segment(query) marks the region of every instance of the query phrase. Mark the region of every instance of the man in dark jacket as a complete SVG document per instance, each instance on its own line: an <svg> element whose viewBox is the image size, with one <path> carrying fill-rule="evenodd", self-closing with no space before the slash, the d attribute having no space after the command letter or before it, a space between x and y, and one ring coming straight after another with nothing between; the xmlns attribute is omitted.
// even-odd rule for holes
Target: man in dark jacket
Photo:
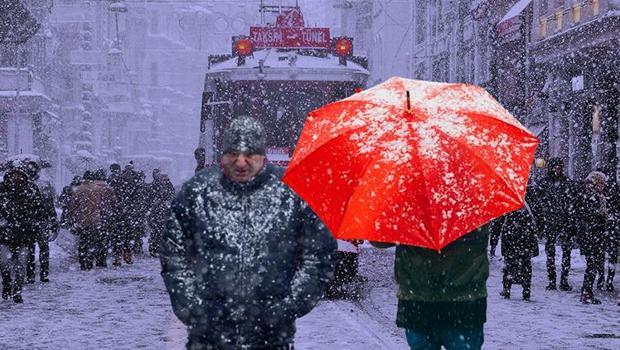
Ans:
<svg viewBox="0 0 620 350"><path fill-rule="evenodd" d="M167 175L161 173L158 168L153 171L153 182L148 187L148 200L149 204L148 221L151 231L149 238L149 252L152 257L158 257L161 236L165 226L165 223L169 216L169 210L170 202L173 198L175 193L174 187Z"/></svg>
<svg viewBox="0 0 620 350"><path fill-rule="evenodd" d="M536 235L536 222L529 208L527 206L502 217L500 221L501 227L493 233L498 238L491 241L497 241L500 237L502 242L501 251L505 265L503 269L503 289L500 295L509 300L512 283L521 284L523 289L522 296L524 300L529 301L531 296L532 263L531 258L539 255L538 241Z"/></svg>
<svg viewBox="0 0 620 350"><path fill-rule="evenodd" d="M30 180L25 172L14 167L6 173L3 181L0 185L0 270L2 277L2 298L6 300L12 296L15 303L23 303L22 288L26 272L28 249L34 242L37 233L45 223L44 215L45 211L41 195L36 185Z"/></svg>
<svg viewBox="0 0 620 350"><path fill-rule="evenodd" d="M400 245L396 245L395 272L398 289L397 326L405 329L406 337L411 349L440 349L442 345L449 349L481 349L484 339L483 326L486 321L487 297L486 281L489 275L489 265L486 249L489 237L487 226L483 226L458 239L438 252L434 250L419 247ZM386 248L394 244L371 242L375 247Z"/></svg>
<svg viewBox="0 0 620 350"><path fill-rule="evenodd" d="M200 172L185 184L171 205L172 213L161 243L162 276L171 298L173 309L178 318L189 327L188 349L291 349L295 331L295 320L311 311L323 293L324 289L332 278L336 243L326 228L309 207L289 188L281 182L274 167L266 163L264 131L258 122L248 117L239 117L233 121L224 135L222 169L214 167Z"/></svg>
<svg viewBox="0 0 620 350"><path fill-rule="evenodd" d="M605 195L606 177L602 172L594 171L588 175L577 201L579 218L582 225L580 230L581 234L579 239L581 254L585 256L586 262L586 266L581 293L581 302L585 304L601 304L600 300L594 297L593 290L593 286L596 279L597 272L601 272L599 267L604 266L604 235L608 225L610 209Z"/></svg>
<svg viewBox="0 0 620 350"><path fill-rule="evenodd" d="M35 253L36 244L39 246L40 282L49 282L49 240L54 240L59 228L54 204L55 191L49 180L41 178L41 169L38 163L34 161L29 161L26 168L27 174L31 180L38 188L42 197L42 202L44 209L44 223L35 235L35 239L29 247L26 274L28 283L35 283L36 260Z"/></svg>
<svg viewBox="0 0 620 350"><path fill-rule="evenodd" d="M574 217L572 208L573 186L569 179L564 174L564 164L561 158L551 158L548 163L548 174L540 183L541 216L543 220L542 224L546 241L545 246L545 250L547 257L547 270L549 282L546 290L556 290L557 284L555 259L556 245L559 240L562 252L561 275L559 288L564 291L568 291L572 289L568 282L571 260L571 254L573 235L573 231L570 220Z"/></svg>

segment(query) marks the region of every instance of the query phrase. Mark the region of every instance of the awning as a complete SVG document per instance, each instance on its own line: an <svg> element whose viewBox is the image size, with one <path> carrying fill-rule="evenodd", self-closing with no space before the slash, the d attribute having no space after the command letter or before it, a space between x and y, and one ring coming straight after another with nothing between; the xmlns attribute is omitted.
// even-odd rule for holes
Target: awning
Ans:
<svg viewBox="0 0 620 350"><path fill-rule="evenodd" d="M500 26L504 22L512 19L520 15L523 10L530 4L532 0L519 0L518 2L513 5L503 18L499 21L497 25Z"/></svg>

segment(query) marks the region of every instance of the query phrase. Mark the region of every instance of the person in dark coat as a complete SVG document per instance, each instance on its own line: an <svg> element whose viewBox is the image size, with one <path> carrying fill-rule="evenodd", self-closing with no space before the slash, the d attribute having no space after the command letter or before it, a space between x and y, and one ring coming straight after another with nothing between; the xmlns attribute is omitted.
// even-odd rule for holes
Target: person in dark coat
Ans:
<svg viewBox="0 0 620 350"><path fill-rule="evenodd" d="M151 231L149 238L149 252L152 257L157 257L159 253L159 249L162 233L164 229L166 220L169 218L169 211L170 203L175 193L174 187L167 175L161 173L158 168L153 171L153 181L148 187L149 212L147 217Z"/></svg>
<svg viewBox="0 0 620 350"><path fill-rule="evenodd" d="M501 253L504 258L503 279L502 281L503 289L500 295L509 300L512 283L521 284L523 289L522 296L523 300L529 301L531 296L532 264L531 259L539 254L538 242L536 235L537 231L536 221L527 204L523 208L506 215L500 220L501 226L496 233L501 240Z"/></svg>
<svg viewBox="0 0 620 350"><path fill-rule="evenodd" d="M93 262L99 267L106 267L108 262L106 262L109 239L106 223L111 219L112 215L113 204L116 200L113 189L104 181L98 180L98 176L94 173L86 170L82 184L76 188L71 198L70 209L73 216L75 231L78 237L78 251L80 267L83 270L89 270L93 268Z"/></svg>
<svg viewBox="0 0 620 350"><path fill-rule="evenodd" d="M573 185L569 179L564 175L564 164L561 158L551 158L548 163L548 171L547 175L540 183L539 188L542 226L546 240L545 246L545 250L547 257L547 270L549 282L546 290L555 290L557 287L557 282L555 260L556 245L559 241L562 252L561 273L559 289L565 291L573 290L568 280L570 270L571 258L571 253L573 242L571 225L572 209Z"/></svg>
<svg viewBox="0 0 620 350"><path fill-rule="evenodd" d="M607 183L606 190L606 197L609 207L609 217L607 229L604 236L603 243L603 248L608 264L607 275L605 279L605 267L604 262L599 267L597 286L598 289L604 289L609 292L614 292L615 290L613 283L617 265L620 246L620 189L612 176Z"/></svg>
<svg viewBox="0 0 620 350"><path fill-rule="evenodd" d="M117 201L116 211L117 220L117 227L113 245L115 258L113 265L118 267L121 263L121 257L128 264L133 264L133 255L142 253L142 238L145 234L146 204L146 186L142 174L134 169L132 164L127 165L122 173L118 175L112 175L110 183L115 190Z"/></svg>
<svg viewBox="0 0 620 350"><path fill-rule="evenodd" d="M195 161L196 159L196 164L195 173L197 173L202 170L205 169L206 157L206 152L204 148L203 147L199 147L195 149L194 153Z"/></svg>
<svg viewBox="0 0 620 350"><path fill-rule="evenodd" d="M336 242L327 229L306 203L282 182L274 166L265 161L265 136L262 126L249 117L239 117L232 121L228 130L224 133L222 168L212 167L197 174L184 185L172 204L172 213L163 236L160 253L163 279L170 296L174 313L188 328L187 349L291 349L294 339L296 319L308 313L316 305L333 276Z"/></svg>
<svg viewBox="0 0 620 350"><path fill-rule="evenodd" d="M81 176L74 176L70 184L64 187L63 188L61 193L58 198L57 203L62 211L60 218L59 227L70 230L73 225L71 218L69 207L71 197L75 190L80 184L82 180Z"/></svg>
<svg viewBox="0 0 620 350"><path fill-rule="evenodd" d="M486 321L487 301L487 291L486 284L489 274L489 263L486 250L489 239L488 224L461 237L439 251L414 246L396 245L396 254L394 266L396 280L398 285L398 301L396 321L397 326L405 329L405 334L411 349L440 349L442 345L449 349L481 349L484 341L484 325ZM375 247L384 248L393 246L395 244L371 242Z"/></svg>
<svg viewBox="0 0 620 350"><path fill-rule="evenodd" d="M39 247L39 257L40 269L39 273L41 282L49 282L49 241L55 239L58 232L59 227L55 209L55 190L49 181L42 178L40 173L41 169L38 163L34 161L27 162L26 172L32 181L38 188L42 197L42 203L45 209L43 213L45 222L36 233L34 242L29 246L26 273L26 279L27 283L35 283L36 258L35 255L37 244Z"/></svg>
<svg viewBox="0 0 620 350"><path fill-rule="evenodd" d="M126 262L131 263L131 258L129 241L126 237L126 233L129 219L126 215L124 208L125 204L123 184L122 169L119 163L114 163L109 166L110 174L107 180L108 185L110 185L114 193L115 200L112 204L111 220L108 221L107 229L110 235L112 250L114 256L113 265L117 267L121 265L124 256Z"/></svg>
<svg viewBox="0 0 620 350"><path fill-rule="evenodd" d="M600 300L594 298L593 288L600 265L604 263L604 236L607 228L609 216L609 206L604 191L605 189L606 177L603 173L596 171L589 174L580 192L578 200L578 211L580 222L582 223L581 232L579 239L581 254L585 256L586 260L586 266L581 293L581 302L585 304L600 304Z"/></svg>
<svg viewBox="0 0 620 350"><path fill-rule="evenodd" d="M32 182L24 171L17 168L12 168L5 173L3 181L0 185L0 272L2 276L2 297L5 301L12 296L15 303L23 303L22 288L25 279L28 249L33 244L40 229L46 224L45 207L38 187Z"/></svg>

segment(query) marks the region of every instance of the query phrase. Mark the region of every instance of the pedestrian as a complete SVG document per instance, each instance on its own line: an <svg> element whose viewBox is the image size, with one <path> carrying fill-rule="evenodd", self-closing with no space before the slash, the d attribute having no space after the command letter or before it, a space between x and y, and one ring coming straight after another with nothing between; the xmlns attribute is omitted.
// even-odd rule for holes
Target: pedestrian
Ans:
<svg viewBox="0 0 620 350"><path fill-rule="evenodd" d="M511 293L511 287L513 283L519 284L523 287L522 296L523 300L529 301L531 297L532 263L531 259L539 254L536 221L526 202L524 207L511 213L506 215L500 220L501 226L497 232L498 238L501 239L501 253L504 259L503 277L502 281L503 289L500 295L509 300Z"/></svg>
<svg viewBox="0 0 620 350"><path fill-rule="evenodd" d="M295 319L306 314L315 306L333 275L336 242L327 229L314 213L290 188L280 181L279 172L265 160L265 134L261 125L249 117L238 117L232 121L223 138L223 154L220 167L212 167L197 174L184 185L172 204L172 213L165 230L160 252L163 279L170 295L174 312L188 328L188 349L292 349L295 331Z"/></svg>
<svg viewBox="0 0 620 350"><path fill-rule="evenodd" d="M582 224L581 230L580 241L581 254L585 256L586 260L586 266L581 293L581 302L585 304L600 304L600 300L596 299L593 294L593 288L597 272L600 272L600 266L604 264L604 235L607 228L609 215L609 208L605 194L605 189L606 177L602 172L594 171L588 175L583 186L578 199L578 211L580 220Z"/></svg>
<svg viewBox="0 0 620 350"><path fill-rule="evenodd" d="M158 257L161 238L162 233L164 229L166 221L170 215L170 203L175 193L174 187L167 175L161 173L158 168L153 171L153 181L148 187L148 198L149 204L148 221L151 232L149 238L149 254L153 257Z"/></svg>
<svg viewBox="0 0 620 350"><path fill-rule="evenodd" d="M15 303L23 303L22 288L26 274L26 269L29 247L33 244L40 229L46 224L45 211L41 194L38 188L29 178L24 170L17 168L11 168L5 173L3 181L0 185L0 272L2 276L2 297L5 301L11 297Z"/></svg>
<svg viewBox="0 0 620 350"><path fill-rule="evenodd" d="M603 251L608 264L607 275L605 279L605 269L604 262L599 268L599 277L597 283L597 288L605 290L609 292L615 292L613 282L615 275L618 256L620 252L620 189L613 176L609 177L606 188L606 197L609 207L609 218L603 241Z"/></svg>
<svg viewBox="0 0 620 350"><path fill-rule="evenodd" d="M144 230L146 212L145 197L145 185L139 172L134 169L133 162L130 162L120 174L112 176L112 185L117 193L117 206L115 211L117 218L117 227L114 239L114 266L120 266L121 262L121 258L128 264L133 264L133 256L141 251L142 247L142 237Z"/></svg>
<svg viewBox="0 0 620 350"><path fill-rule="evenodd" d="M83 177L83 181L81 185L77 187L71 199L70 209L74 216L73 219L75 230L78 236L78 250L79 262L81 270L89 270L93 268L93 263L99 267L107 267L107 254L109 238L107 231L106 223L112 217L113 205L115 198L113 190L105 181L99 180L96 174L91 171L86 171Z"/></svg>
<svg viewBox="0 0 620 350"><path fill-rule="evenodd" d="M541 181L539 190L543 232L546 240L545 247L545 251L547 258L547 271L549 283L546 290L557 290L557 279L555 259L556 251L556 245L559 241L562 253L561 273L559 289L563 291L570 291L572 288L569 283L569 277L571 261L571 252L573 244L573 230L571 226L572 210L573 183L564 175L564 161L560 158L551 158L548 163L548 172L545 178Z"/></svg>
<svg viewBox="0 0 620 350"><path fill-rule="evenodd" d="M35 283L36 261L35 253L37 244L39 248L39 259L40 269L39 274L41 282L49 282L49 241L54 240L58 233L59 228L55 208L54 197L55 199L55 191L49 180L41 176L41 169L39 164L35 161L28 161L25 168L27 174L33 183L37 186L42 197L42 204L44 209L43 216L44 221L35 235L35 239L28 248L28 255L26 273L26 283Z"/></svg>
<svg viewBox="0 0 620 350"><path fill-rule="evenodd" d="M71 220L69 205L72 195L75 191L76 188L80 185L82 180L81 176L74 176L70 184L64 187L63 188L57 202L60 207L62 211L60 218L59 226L64 229L70 230L73 224Z"/></svg>
<svg viewBox="0 0 620 350"><path fill-rule="evenodd" d="M109 166L110 171L110 175L107 180L114 193L114 200L112 204L111 218L108 222L108 228L114 259L112 264L116 267L121 266L123 259L127 264L132 264L129 231L129 220L128 213L126 209L125 189L122 169L119 163L114 163Z"/></svg>
<svg viewBox="0 0 620 350"><path fill-rule="evenodd" d="M486 281L489 275L489 264L487 256L487 244L489 237L488 225L472 231L439 251L414 246L396 245L395 275L398 286L397 326L405 329L406 338L411 349L440 349L442 345L448 349L481 349L484 339L483 325L486 321L487 299ZM375 247L388 248L395 244L371 242Z"/></svg>
<svg viewBox="0 0 620 350"><path fill-rule="evenodd" d="M202 170L205 169L206 157L206 152L204 148L203 147L199 147L195 149L194 153L195 161L196 159L196 164L195 173L197 173Z"/></svg>

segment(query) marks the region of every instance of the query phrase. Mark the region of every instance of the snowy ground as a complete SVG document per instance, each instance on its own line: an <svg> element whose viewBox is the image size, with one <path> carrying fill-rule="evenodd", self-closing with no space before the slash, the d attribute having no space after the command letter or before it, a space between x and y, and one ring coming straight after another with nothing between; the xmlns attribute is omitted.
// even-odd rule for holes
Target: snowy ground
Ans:
<svg viewBox="0 0 620 350"><path fill-rule="evenodd" d="M47 284L36 283L25 287L23 306L4 301L0 303L0 349L182 349L185 341L185 329L171 312L168 298L159 275L159 264L156 259L146 258L138 259L134 265L83 272L78 270L73 257L66 252L62 235L58 241L60 245L52 242L52 263L51 282ZM513 287L513 299L507 301L500 298L501 261L492 261L491 270L488 321L485 327L485 349L620 349L620 309L617 305L617 296L599 292L603 305L580 305L577 291L568 293L544 291L544 255L535 259L534 273L533 302L520 301L520 287ZM363 250L360 274L368 278L361 301L323 301L308 315L297 322L296 348L301 349L407 349L403 332L394 326L396 305L395 286L392 276L393 250L384 251L368 248ZM583 263L575 250L573 254L576 267L571 279L573 285L578 288L583 271Z"/></svg>

